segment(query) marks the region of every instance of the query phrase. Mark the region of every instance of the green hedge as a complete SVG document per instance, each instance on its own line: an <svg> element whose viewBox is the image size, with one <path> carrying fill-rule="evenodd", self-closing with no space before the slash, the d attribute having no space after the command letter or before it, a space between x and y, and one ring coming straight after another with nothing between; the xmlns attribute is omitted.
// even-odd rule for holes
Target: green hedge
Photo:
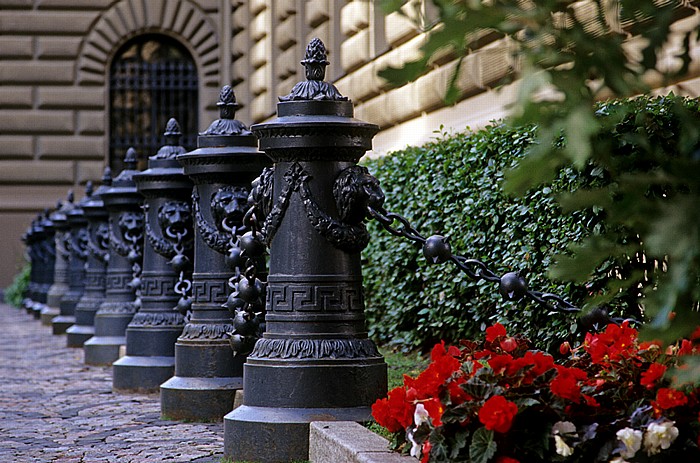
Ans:
<svg viewBox="0 0 700 463"><path fill-rule="evenodd" d="M6 288L4 294L5 302L16 307L20 307L23 297L24 292L27 288L29 284L29 279L31 270L31 266L28 262L14 278L12 283Z"/></svg>

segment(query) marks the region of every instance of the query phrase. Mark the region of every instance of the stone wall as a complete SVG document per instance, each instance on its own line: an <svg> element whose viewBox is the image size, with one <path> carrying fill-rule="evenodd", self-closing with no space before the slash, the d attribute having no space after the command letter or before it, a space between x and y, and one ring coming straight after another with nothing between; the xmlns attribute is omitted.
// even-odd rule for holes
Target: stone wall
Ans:
<svg viewBox="0 0 700 463"><path fill-rule="evenodd" d="M382 126L374 142L376 154L427 141L441 124L447 129L477 128L505 114L518 88L514 84L496 92L491 87L503 77L518 70L508 41L483 33L479 38L480 48L465 59L460 79L461 101L454 106L444 108L443 93L457 63L449 54L436 59L432 71L412 83L395 89L376 76L379 70L415 57L424 38L413 21L397 13L384 16L376 0L0 0L0 221L5 239L0 247L0 287L7 285L21 260L20 231L27 227L31 213L53 205L72 187L99 179L108 153L108 71L113 55L124 42L142 33L164 33L179 40L189 49L197 64L200 86L199 124L202 131L216 115L215 105L220 85L232 83L242 107L237 116L247 124L264 121L274 113L277 96L287 94L302 76L300 62L309 39L319 36L327 46L331 63L326 77L356 104L356 117ZM700 49L696 46L689 76L662 90L691 95L700 95ZM430 22L433 13L423 0L413 0L404 10L411 17ZM698 23L698 15L679 21L675 28L679 34ZM652 86L669 85L649 76ZM83 188L76 188L78 199Z"/></svg>

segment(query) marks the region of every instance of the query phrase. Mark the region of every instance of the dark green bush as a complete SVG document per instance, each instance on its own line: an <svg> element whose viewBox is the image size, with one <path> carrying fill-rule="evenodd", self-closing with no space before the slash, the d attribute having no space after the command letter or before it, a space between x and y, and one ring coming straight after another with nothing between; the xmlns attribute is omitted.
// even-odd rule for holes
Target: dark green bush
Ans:
<svg viewBox="0 0 700 463"><path fill-rule="evenodd" d="M29 284L29 280L31 268L30 264L27 263L14 278L13 282L5 289L4 296L7 303L16 307L20 307L24 293Z"/></svg>

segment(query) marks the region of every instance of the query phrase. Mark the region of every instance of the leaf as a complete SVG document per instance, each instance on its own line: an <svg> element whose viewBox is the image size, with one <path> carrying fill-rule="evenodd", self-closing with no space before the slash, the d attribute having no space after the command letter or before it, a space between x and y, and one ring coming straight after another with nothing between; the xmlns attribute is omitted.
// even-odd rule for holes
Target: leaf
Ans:
<svg viewBox="0 0 700 463"><path fill-rule="evenodd" d="M493 440L494 436L494 432L491 430L487 430L484 426L475 431L472 437L472 441L469 448L469 453L472 463L487 463L495 454L497 450L497 443Z"/></svg>

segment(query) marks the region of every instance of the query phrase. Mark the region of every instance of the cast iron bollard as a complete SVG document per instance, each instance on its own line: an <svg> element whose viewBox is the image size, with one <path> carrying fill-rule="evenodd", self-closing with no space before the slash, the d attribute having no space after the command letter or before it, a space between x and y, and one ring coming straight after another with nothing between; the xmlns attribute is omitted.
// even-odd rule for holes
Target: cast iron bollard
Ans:
<svg viewBox="0 0 700 463"><path fill-rule="evenodd" d="M161 413L172 420L220 421L233 407L235 391L242 388L244 356L232 357L228 333L234 330L230 314L223 304L227 301L228 291L227 284L231 271L225 260L231 241L241 232L243 218L247 209L250 182L270 163L268 158L257 150L257 140L244 124L234 119L237 106L232 88L227 85L221 91L219 100L220 118L212 123L198 138L198 149L176 157L184 167L184 172L196 183L192 192L195 234L192 314L175 346L175 376L161 386Z"/></svg>
<svg viewBox="0 0 700 463"><path fill-rule="evenodd" d="M53 278L56 252L54 243L55 231L53 223L49 217L49 209L46 209L43 215L38 215L38 224L42 231L41 238L39 243L40 255L40 270L39 275L40 281L37 287L38 291L37 298L32 307L34 319L41 319L41 312L46 306L48 292L53 282Z"/></svg>
<svg viewBox="0 0 700 463"><path fill-rule="evenodd" d="M59 306L61 298L68 290L68 271L69 251L66 242L69 237L68 226L66 214L74 207L73 203L74 199L72 190L69 190L66 201L60 202L55 210L50 217L54 227L55 233L55 253L54 278L53 283L47 294L47 304L41 313L41 321L43 325L50 326L54 317L60 314Z"/></svg>
<svg viewBox="0 0 700 463"><path fill-rule="evenodd" d="M94 335L94 319L97 311L104 300L106 271L109 255L109 240L108 213L104 206L102 195L112 185L111 170L107 167L104 172L102 183L92 195L82 206L83 212L87 221L87 235L88 241L85 271L85 289L75 309L76 323L67 329L67 347L80 347Z"/></svg>
<svg viewBox="0 0 700 463"><path fill-rule="evenodd" d="M94 321L95 335L84 343L85 363L91 365L110 365L119 358L120 347L126 344L125 332L141 301L135 301L135 293L138 289L142 262L143 246L143 213L141 206L143 197L138 193L132 176L138 172L136 154L134 148L129 148L124 159L124 169L113 181L111 187L102 193L102 199L109 215L110 256L107 269L105 299L100 306Z"/></svg>
<svg viewBox="0 0 700 463"><path fill-rule="evenodd" d="M53 334L65 334L66 330L75 323L75 308L83 294L85 286L85 267L88 249L88 238L87 223L82 206L89 201L93 191L92 181L86 184L85 196L66 215L70 231L70 255L68 271L69 277L69 289L62 298L60 304L60 315L54 318L52 322Z"/></svg>
<svg viewBox="0 0 700 463"><path fill-rule="evenodd" d="M271 249L266 308L266 331L244 364L244 404L225 417L225 456L238 460L272 462L308 459L308 422L316 420L369 421L371 403L386 394L387 382L386 364L372 341L366 337L360 253L370 239L363 224L367 203L383 201L376 179L355 163L371 146L371 140L379 127L353 119L353 105L330 84L323 81L327 61L324 46L317 38L308 45L304 61L307 80L299 83L277 106L278 118L250 128L260 141L260 146L274 161L273 172L267 172L260 178L261 208L267 214L262 232Z"/></svg>
<svg viewBox="0 0 700 463"><path fill-rule="evenodd" d="M37 276L39 269L39 251L37 243L38 235L36 234L37 224L37 217L31 223L23 235L22 240L26 247L25 259L30 263L30 269L29 282L22 302L22 306L28 314L32 314L32 309L37 294L38 280Z"/></svg>
<svg viewBox="0 0 700 463"><path fill-rule="evenodd" d="M185 148L178 145L181 135L179 126L173 118L168 123L165 134L167 142L155 155L150 157L147 170L133 176L139 192L144 196L146 244L143 259L141 308L134 316L126 331L126 355L114 363L113 389L119 391L141 391L156 392L161 384L174 375L174 345L185 324L185 313L188 309L187 287L192 285L186 277L189 258L187 254L191 254L192 234L190 197L193 183L184 174L175 157L186 152Z"/></svg>

